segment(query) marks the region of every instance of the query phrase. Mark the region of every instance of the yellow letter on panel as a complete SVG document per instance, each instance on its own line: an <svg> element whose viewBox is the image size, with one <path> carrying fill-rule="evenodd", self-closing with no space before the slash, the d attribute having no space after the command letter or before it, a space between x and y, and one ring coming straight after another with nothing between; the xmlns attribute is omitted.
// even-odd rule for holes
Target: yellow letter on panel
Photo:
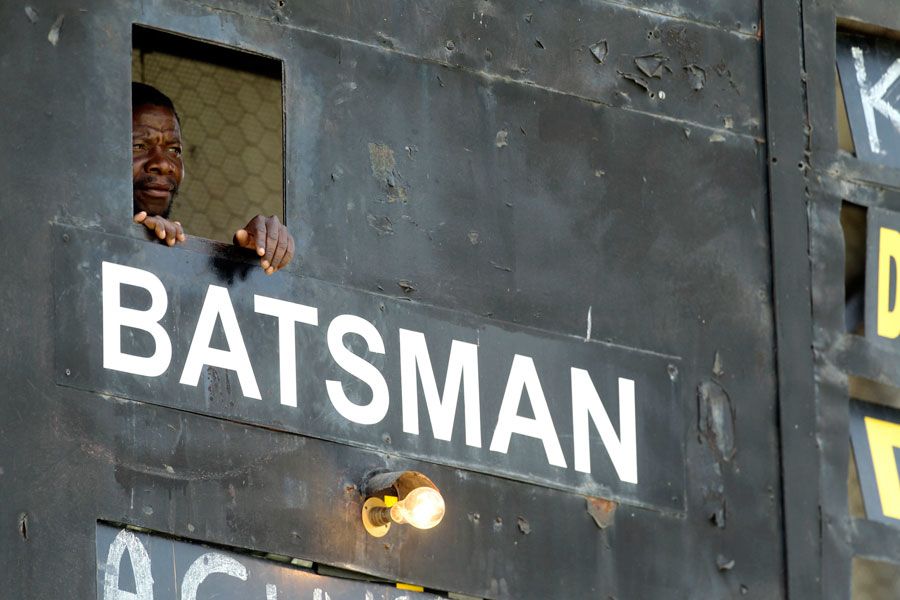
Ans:
<svg viewBox="0 0 900 600"><path fill-rule="evenodd" d="M886 517L900 519L900 477L894 450L900 446L900 425L866 416L864 420L874 468L876 483L883 513Z"/></svg>
<svg viewBox="0 0 900 600"><path fill-rule="evenodd" d="M900 232L881 226L878 248L877 307L877 334L881 337L893 339L900 335L900 281L895 282L895 296L891 299L891 263L895 265L895 272L900 280Z"/></svg>

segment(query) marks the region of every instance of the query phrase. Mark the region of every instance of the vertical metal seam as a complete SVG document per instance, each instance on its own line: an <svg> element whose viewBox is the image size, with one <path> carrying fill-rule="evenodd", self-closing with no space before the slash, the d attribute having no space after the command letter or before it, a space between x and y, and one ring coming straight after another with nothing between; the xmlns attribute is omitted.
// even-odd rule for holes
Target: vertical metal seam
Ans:
<svg viewBox="0 0 900 600"><path fill-rule="evenodd" d="M809 220L805 168L809 147L809 127L804 65L802 1L763 0L763 65L767 136L773 300L774 304L778 398L777 426L779 433L781 467L780 471L785 591L788 598L818 598L821 594L821 520L819 514L819 455L816 445L816 415L812 342L812 313Z"/></svg>

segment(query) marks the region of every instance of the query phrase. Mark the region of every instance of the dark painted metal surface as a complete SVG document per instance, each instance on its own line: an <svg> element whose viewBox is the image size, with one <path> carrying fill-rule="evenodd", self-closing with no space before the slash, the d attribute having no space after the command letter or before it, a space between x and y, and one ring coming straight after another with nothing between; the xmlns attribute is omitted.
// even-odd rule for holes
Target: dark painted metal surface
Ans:
<svg viewBox="0 0 900 600"><path fill-rule="evenodd" d="M54 275L57 384L143 401L443 463L596 496L619 499L669 512L684 511L684 406L680 404L678 359L578 338L557 336L344 288L308 278L266 277L257 267L169 248L154 241L145 242L54 226ZM585 370L621 440L625 431L620 406L620 377L633 381L638 459L634 483L618 472L592 424L577 417L570 370ZM402 330L423 335L439 393L447 388L451 343L459 340L476 351L474 363L459 380L460 400L449 418L427 410L420 375L402 374L400 352L412 353L399 339ZM150 311L149 292L132 284L119 286L104 269L111 264L140 270L137 281L159 277L166 295L153 299L153 307L169 306L159 321L160 340L135 327L115 325L107 330L102 319L113 312L102 300L114 289L120 290L122 308ZM516 434L499 450L492 439L511 420L502 416L501 402L510 387L516 392L514 373L533 373L536 382L514 397L524 418L540 417L532 394L544 394L549 411L545 438ZM374 334L367 343L354 329L340 342L381 374L364 380L347 372L337 360L330 340L335 321L348 315L372 323ZM279 331L279 319L255 311L262 296L314 310L316 323L293 323L296 364L280 365L281 346L289 339ZM232 352L244 345L249 359L245 373L211 365L186 378L189 349L207 346ZM172 345L171 357L156 375L128 373L129 366L114 367L105 347L110 337L121 337L122 352L129 356L150 357L166 342ZM208 288L227 289L237 326L226 340L220 316L209 336L199 332L202 307L212 308ZM582 430L590 428L589 474L579 472L574 451ZM418 417L407 407L401 383L416 389ZM383 409L371 387L382 377L386 382ZM514 356L530 358L533 372L514 367ZM349 400L336 402L327 381L335 382ZM296 388L289 398L280 378L286 373ZM443 440L434 424L449 424L449 439ZM474 392L464 380L471 376L480 383ZM414 434L406 424L411 418L418 426ZM154 321L149 315L142 325L149 329ZM372 347L377 339L382 346L381 353Z"/></svg>
<svg viewBox="0 0 900 600"><path fill-rule="evenodd" d="M782 519L768 184L762 134L784 126L794 145L803 111L784 125L764 123L762 54L756 2L668 2L653 6L603 1L562 7L530 2L387 3L207 3L169 0L65 2L4 2L0 7L0 69L2 102L2 190L0 302L5 343L1 347L3 400L0 407L0 588L12 598L96 597L96 521L128 524L209 543L281 554L444 590L491 598L676 598L785 597ZM133 238L125 246L145 249L142 232L132 226L128 157L131 24L155 27L283 59L286 88L286 219L299 244L299 259L271 286L350 289L357 297L396 295L412 315L461 314L466 322L494 321L680 357L678 398L687 431L684 460L685 510L674 514L620 503L608 521L580 494L411 458L384 447L363 448L283 431L57 384L54 351L61 331L53 300L54 222L76 230L100 254L108 235ZM440 528L424 533L395 528L381 541L366 536L359 522L359 486L374 469L422 471L447 498L448 513ZM192 239L187 250L240 264L242 259L212 243ZM194 276L176 258L188 253L154 247L177 280ZM806 229L793 207L781 237ZM794 147L779 156L791 170L801 154ZM604 39L608 49L602 64L589 49ZM801 52L792 33L785 52Z"/></svg>
<svg viewBox="0 0 900 600"><path fill-rule="evenodd" d="M809 243L803 172L808 131L804 126L804 97L806 92L802 74L802 12L800 2L763 1L766 93L768 137L768 164L772 238L773 287L775 296L780 439L781 448L786 574L787 591L790 597L815 598L822 592L818 571L819 537L818 502L818 473L805 467L817 459L815 411L813 400L813 358L809 351L811 340L810 282L807 261Z"/></svg>

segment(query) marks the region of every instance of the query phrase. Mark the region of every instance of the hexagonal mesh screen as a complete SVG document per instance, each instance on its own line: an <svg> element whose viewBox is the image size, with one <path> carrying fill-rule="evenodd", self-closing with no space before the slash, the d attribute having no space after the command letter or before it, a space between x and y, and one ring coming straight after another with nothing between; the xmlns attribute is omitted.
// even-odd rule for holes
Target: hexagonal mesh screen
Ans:
<svg viewBox="0 0 900 600"><path fill-rule="evenodd" d="M275 60L197 42L186 38L135 27L132 60L132 79L154 86L172 99L180 118L184 148L185 176L179 194L174 203L171 216L182 223L187 234L231 243L234 232L257 214L276 215L283 221L283 123L281 63Z"/></svg>

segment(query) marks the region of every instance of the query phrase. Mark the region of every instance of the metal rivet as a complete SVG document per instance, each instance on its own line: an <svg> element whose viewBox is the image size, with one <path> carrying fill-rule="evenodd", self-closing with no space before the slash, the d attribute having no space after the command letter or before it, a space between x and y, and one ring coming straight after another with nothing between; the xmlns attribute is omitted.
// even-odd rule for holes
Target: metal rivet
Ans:
<svg viewBox="0 0 900 600"><path fill-rule="evenodd" d="M71 370L67 368L65 370L65 375L67 376L71 376Z"/></svg>

